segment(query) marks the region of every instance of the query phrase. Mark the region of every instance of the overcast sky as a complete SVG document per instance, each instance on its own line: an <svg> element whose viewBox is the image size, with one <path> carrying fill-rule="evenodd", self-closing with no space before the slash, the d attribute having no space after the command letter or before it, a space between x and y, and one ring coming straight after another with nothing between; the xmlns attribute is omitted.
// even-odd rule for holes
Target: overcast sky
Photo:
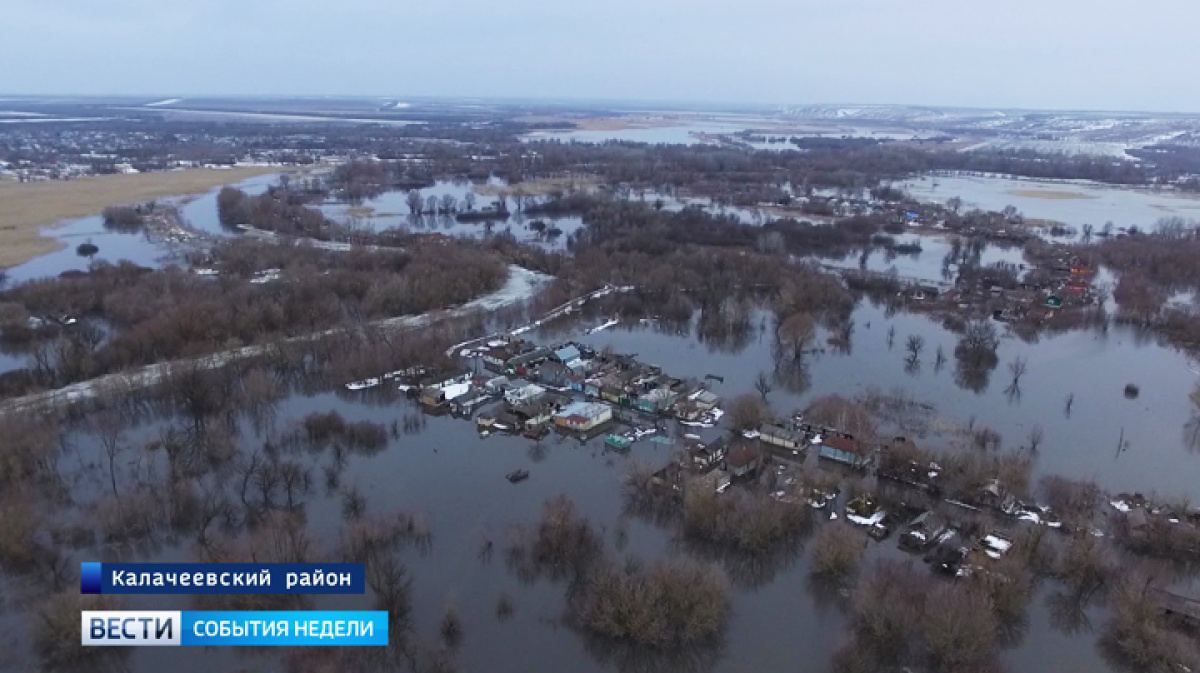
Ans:
<svg viewBox="0 0 1200 673"><path fill-rule="evenodd" d="M765 103L907 103L999 107L1200 111L1200 2L1193 0L609 0L0 0L0 93L106 94L303 94L583 98Z"/></svg>

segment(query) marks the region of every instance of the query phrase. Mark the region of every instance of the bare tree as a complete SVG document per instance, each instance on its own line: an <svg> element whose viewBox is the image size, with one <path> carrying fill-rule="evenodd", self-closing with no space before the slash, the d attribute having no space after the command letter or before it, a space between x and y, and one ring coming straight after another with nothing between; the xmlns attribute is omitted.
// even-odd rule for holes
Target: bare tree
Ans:
<svg viewBox="0 0 1200 673"><path fill-rule="evenodd" d="M1034 425L1030 431L1028 440L1030 451L1036 453L1038 450L1044 438L1044 431L1041 425Z"/></svg>
<svg viewBox="0 0 1200 673"><path fill-rule="evenodd" d="M919 335L909 335L906 346L911 358L914 360L918 359L926 341Z"/></svg>
<svg viewBox="0 0 1200 673"><path fill-rule="evenodd" d="M438 211L438 206L439 202L436 195L430 194L426 199L426 210L431 214L436 214Z"/></svg>
<svg viewBox="0 0 1200 673"><path fill-rule="evenodd" d="M781 322L776 329L777 339L781 348L789 350L794 360L803 357L805 349L815 334L815 323L812 317L806 313L796 313Z"/></svg>
<svg viewBox="0 0 1200 673"><path fill-rule="evenodd" d="M409 209L410 214L415 216L421 214L422 204L422 196L418 190L411 190L407 193L405 201Z"/></svg>
<svg viewBox="0 0 1200 673"><path fill-rule="evenodd" d="M1012 376L1012 386L1019 387L1021 379L1027 368L1027 360L1024 358L1019 356L1009 363L1009 369Z"/></svg>
<svg viewBox="0 0 1200 673"><path fill-rule="evenodd" d="M947 200L946 205L956 214L958 214L963 205L963 201L960 197L956 196Z"/></svg>
<svg viewBox="0 0 1200 673"><path fill-rule="evenodd" d="M1064 415L1068 418L1070 418L1072 412L1073 404L1075 397L1074 393L1071 393L1067 396L1065 404Z"/></svg>
<svg viewBox="0 0 1200 673"><path fill-rule="evenodd" d="M766 402L769 394L773 389L769 378L765 372L760 371L755 383L755 388L761 396L763 401Z"/></svg>
<svg viewBox="0 0 1200 673"><path fill-rule="evenodd" d="M730 419L734 427L738 430L745 430L756 429L769 420L771 412L765 402L751 395L741 395L731 401L728 408Z"/></svg>
<svg viewBox="0 0 1200 673"><path fill-rule="evenodd" d="M96 414L91 423L93 431L102 444L107 459L108 469L112 491L115 498L119 499L117 472L117 459L124 450L124 435L126 428L125 420L120 413L115 410L109 409Z"/></svg>
<svg viewBox="0 0 1200 673"><path fill-rule="evenodd" d="M441 197L441 208L443 213L450 214L456 211L457 207L457 199L451 194L447 193Z"/></svg>
<svg viewBox="0 0 1200 673"><path fill-rule="evenodd" d="M896 330L894 325L891 325L887 333L887 343L889 350L893 347L894 343L894 339Z"/></svg>
<svg viewBox="0 0 1200 673"><path fill-rule="evenodd" d="M473 191L469 191L465 194L464 199L465 207L468 212L473 211L476 203L476 196Z"/></svg>

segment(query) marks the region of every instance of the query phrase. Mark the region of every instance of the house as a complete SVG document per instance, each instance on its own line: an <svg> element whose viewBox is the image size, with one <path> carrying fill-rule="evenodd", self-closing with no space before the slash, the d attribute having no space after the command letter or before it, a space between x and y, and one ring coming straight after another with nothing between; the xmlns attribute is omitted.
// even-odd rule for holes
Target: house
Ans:
<svg viewBox="0 0 1200 673"><path fill-rule="evenodd" d="M818 446L818 456L824 458L849 465L853 467L864 467L869 459L866 452L856 440L848 437L832 435L813 440Z"/></svg>
<svg viewBox="0 0 1200 673"><path fill-rule="evenodd" d="M546 393L546 389L541 386L534 384L524 380L517 380L512 382L511 388L504 392L504 399L511 405L515 405L531 401Z"/></svg>
<svg viewBox="0 0 1200 673"><path fill-rule="evenodd" d="M452 413L461 416L468 416L492 399L483 389L473 387L470 393L461 396L449 402Z"/></svg>
<svg viewBox="0 0 1200 673"><path fill-rule="evenodd" d="M904 534L900 537L899 544L900 548L916 552L923 552L936 543L938 538L948 530L947 522L941 517L932 511L925 511L917 516L908 523Z"/></svg>
<svg viewBox="0 0 1200 673"><path fill-rule="evenodd" d="M758 450L749 446L743 446L731 451L726 459L726 465L731 476L735 478L749 477L754 475L760 466L762 457Z"/></svg>
<svg viewBox="0 0 1200 673"><path fill-rule="evenodd" d="M481 353L480 358L483 362L486 368L495 371L504 371L509 360L520 352L519 347L516 343L509 342L501 340L497 340L488 343L488 349Z"/></svg>
<svg viewBox="0 0 1200 673"><path fill-rule="evenodd" d="M569 386L570 382L571 371L562 363L557 361L545 361L537 368L535 376L536 380L541 384L555 388L565 388Z"/></svg>
<svg viewBox="0 0 1200 673"><path fill-rule="evenodd" d="M655 388L637 398L634 405L638 410L647 413L659 413L668 410L674 403L678 397L676 393L665 387Z"/></svg>
<svg viewBox="0 0 1200 673"><path fill-rule="evenodd" d="M980 488L974 499L976 504L983 507L989 507L1000 511L1005 514L1015 515L1019 507L1017 500L997 479L993 479Z"/></svg>
<svg viewBox="0 0 1200 673"><path fill-rule="evenodd" d="M592 398L596 398L600 396L601 379L597 378L592 378L588 379L585 379L582 385L583 391L585 395Z"/></svg>
<svg viewBox="0 0 1200 673"><path fill-rule="evenodd" d="M613 419L613 408L606 404L595 402L574 402L561 409L554 417L554 422L557 427L576 432L587 432Z"/></svg>
<svg viewBox="0 0 1200 673"><path fill-rule="evenodd" d="M716 407L719 402L719 396L710 391L702 389L692 394L690 398L695 404L698 409L703 412L708 411Z"/></svg>
<svg viewBox="0 0 1200 673"><path fill-rule="evenodd" d="M804 441L804 434L800 432L789 430L783 427L775 425L765 425L760 429L759 439L764 443L793 451L794 452L800 449Z"/></svg>
<svg viewBox="0 0 1200 673"><path fill-rule="evenodd" d="M543 429L550 424L559 408L558 399L551 396L541 396L530 400L512 405L511 410L512 415L517 419L517 428L526 431Z"/></svg>
<svg viewBox="0 0 1200 673"><path fill-rule="evenodd" d="M726 458L728 451L727 441L722 437L713 442L706 444L696 441L690 441L685 444L685 450L689 467L696 472L705 473L720 465Z"/></svg>
<svg viewBox="0 0 1200 673"><path fill-rule="evenodd" d="M516 356L509 359L505 365L506 370L511 374L524 375L531 371L537 365L548 359L553 352L547 348L537 348L533 350Z"/></svg>
<svg viewBox="0 0 1200 673"><path fill-rule="evenodd" d="M573 362L582 358L582 354L577 346L573 344L567 344L554 351L552 357L554 361L564 365L568 365Z"/></svg>
<svg viewBox="0 0 1200 673"><path fill-rule="evenodd" d="M488 380L484 385L485 391L492 395L501 395L511 387L511 380L504 376L498 376Z"/></svg>
<svg viewBox="0 0 1200 673"><path fill-rule="evenodd" d="M432 408L440 407L470 393L473 388L472 384L468 381L459 382L452 380L447 382L422 388L419 398L422 405Z"/></svg>

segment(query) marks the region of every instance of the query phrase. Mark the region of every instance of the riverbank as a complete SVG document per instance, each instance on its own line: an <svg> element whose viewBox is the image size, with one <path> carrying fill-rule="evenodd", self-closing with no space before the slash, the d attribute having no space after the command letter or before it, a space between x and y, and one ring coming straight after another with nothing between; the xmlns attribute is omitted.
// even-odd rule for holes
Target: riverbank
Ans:
<svg viewBox="0 0 1200 673"><path fill-rule="evenodd" d="M225 170L213 169L193 169L148 173L95 176L70 180L26 183L0 183L0 201L5 205L0 211L0 268L11 267L63 248L66 244L43 233L42 229L62 221L101 213L106 207L147 201L172 196L199 194L222 185L236 182L259 175L280 172L280 167L262 166L245 166Z"/></svg>

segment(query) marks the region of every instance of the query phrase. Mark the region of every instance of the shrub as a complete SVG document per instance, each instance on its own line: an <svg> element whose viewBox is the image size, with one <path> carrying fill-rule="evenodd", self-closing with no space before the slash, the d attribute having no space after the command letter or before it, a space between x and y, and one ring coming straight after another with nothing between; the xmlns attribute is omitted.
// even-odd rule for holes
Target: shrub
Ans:
<svg viewBox="0 0 1200 673"><path fill-rule="evenodd" d="M986 593L973 585L941 583L928 598L929 605L922 628L932 670L950 672L975 673L995 668L999 627Z"/></svg>
<svg viewBox="0 0 1200 673"><path fill-rule="evenodd" d="M723 576L712 568L679 562L658 562L646 568L633 561L620 568L607 563L589 575L571 603L572 615L581 627L598 635L657 648L674 648L711 642L717 637L725 622L729 605L728 586Z"/></svg>
<svg viewBox="0 0 1200 673"><path fill-rule="evenodd" d="M893 664L903 661L916 641L925 615L926 597L930 590L932 581L928 573L920 573L910 564L902 564L891 561L880 561L852 593L851 620L858 643L876 659L885 664Z"/></svg>
<svg viewBox="0 0 1200 673"><path fill-rule="evenodd" d="M842 578L855 570L866 544L866 538L857 530L846 524L832 523L822 527L813 543L814 549L812 571L814 575L832 578Z"/></svg>
<svg viewBox="0 0 1200 673"><path fill-rule="evenodd" d="M798 538L804 531L809 521L808 510L801 506L779 502L764 495L732 494L720 495L708 489L697 488L689 490L685 496L683 513L685 534L703 542L729 547L739 552L753 554L766 553Z"/></svg>
<svg viewBox="0 0 1200 673"><path fill-rule="evenodd" d="M1118 587L1113 596L1110 613L1111 617L1101 636L1101 643L1108 652L1131 669L1146 673L1173 673L1200 668L1200 653L1194 640L1166 628L1153 599L1144 589L1144 579L1130 577Z"/></svg>
<svg viewBox="0 0 1200 673"><path fill-rule="evenodd" d="M375 452L387 445L387 430L385 425L368 421L348 422L336 411L326 413L314 412L306 416L302 422L306 437L312 445L338 444L365 452Z"/></svg>
<svg viewBox="0 0 1200 673"><path fill-rule="evenodd" d="M69 592L54 596L44 603L38 614L39 618L34 625L33 644L45 671L70 671L102 669L127 656L130 649L115 647L82 647L80 633L80 612L86 610L112 610L122 608L119 599L113 596L97 595L84 595Z"/></svg>

